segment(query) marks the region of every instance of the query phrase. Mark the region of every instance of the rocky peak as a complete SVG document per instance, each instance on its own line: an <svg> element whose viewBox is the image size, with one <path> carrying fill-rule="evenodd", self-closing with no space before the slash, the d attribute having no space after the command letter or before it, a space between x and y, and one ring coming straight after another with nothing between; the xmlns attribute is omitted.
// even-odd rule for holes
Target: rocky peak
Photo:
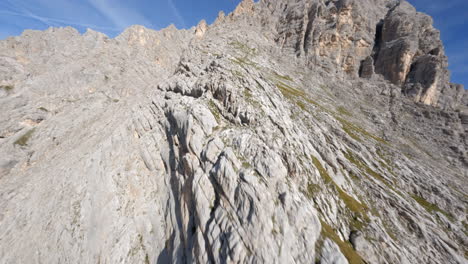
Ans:
<svg viewBox="0 0 468 264"><path fill-rule="evenodd" d="M426 15L416 11L412 5L405 1L327 1L299 1L295 2L266 0L260 2L261 10L265 10L263 16L267 26L276 25L276 41L283 51L292 52L311 67L320 67L328 72L337 70L351 79L358 78L364 68L364 77L368 78L375 72L400 88L403 94L411 98L416 102L441 107L449 105L461 107L458 99L448 104L443 102L441 92L452 93L447 68L448 64L438 30L434 29L432 25L432 19Z"/></svg>
<svg viewBox="0 0 468 264"><path fill-rule="evenodd" d="M201 20L203 21L200 21L198 25L197 25L195 30L195 34L197 38L202 38L208 29L208 26L205 20Z"/></svg>
<svg viewBox="0 0 468 264"><path fill-rule="evenodd" d="M440 38L439 31L433 28L432 23L432 19L428 16L418 12L407 2L403 1L386 16L383 23L380 46L378 47L379 51L376 57L376 72L381 74L393 83L401 87L404 94L412 97L414 101L436 106L439 105L439 98L441 91L446 90L445 87L450 87L449 78L447 68L448 64Z"/></svg>
<svg viewBox="0 0 468 264"><path fill-rule="evenodd" d="M252 14L254 11L254 4L255 4L253 0L242 0L240 3L233 12L232 15L235 16L239 16L244 14L247 15Z"/></svg>

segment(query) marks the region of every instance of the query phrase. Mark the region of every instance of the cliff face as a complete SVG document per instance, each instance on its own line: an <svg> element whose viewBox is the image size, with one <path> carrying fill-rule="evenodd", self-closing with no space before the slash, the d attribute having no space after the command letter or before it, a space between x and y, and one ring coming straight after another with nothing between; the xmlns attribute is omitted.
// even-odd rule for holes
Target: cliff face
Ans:
<svg viewBox="0 0 468 264"><path fill-rule="evenodd" d="M70 28L29 31L0 42L0 263L258 263L467 263L468 123L467 94L461 85L450 84L443 47L429 17L418 12L406 2L379 0L346 1L298 0L262 0L257 3L244 0L232 14L221 14L212 26L203 22L191 30L177 30L173 26L156 32L140 26L131 27L114 40L91 30L82 35Z"/></svg>
<svg viewBox="0 0 468 264"><path fill-rule="evenodd" d="M418 12L407 1L381 0L353 1L349 0L331 1L266 1L261 2L264 9L263 17L267 19L265 23L269 27L273 26L275 41L283 49L289 50L301 57L310 65L321 67L332 73L345 73L347 78L370 78L375 72L394 84L401 87L403 93L417 102L444 108L456 109L460 107L462 94L449 83L448 65L439 33L432 25L432 19L428 16ZM442 93L457 94L457 96L444 97Z"/></svg>

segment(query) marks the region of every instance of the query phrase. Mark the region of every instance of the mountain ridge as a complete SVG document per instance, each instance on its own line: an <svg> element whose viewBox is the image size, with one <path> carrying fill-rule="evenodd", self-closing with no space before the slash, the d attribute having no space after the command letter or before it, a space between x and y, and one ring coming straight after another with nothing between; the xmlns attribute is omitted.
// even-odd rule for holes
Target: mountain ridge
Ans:
<svg viewBox="0 0 468 264"><path fill-rule="evenodd" d="M448 82L445 56L438 35L425 16L419 14L406 2L396 5L397 1L253 1L245 0L230 14L221 13L211 26L203 22L190 30L177 30L173 26L158 32L134 25L112 40L94 30L81 35L74 29L51 29L41 32L27 31L22 36L0 41L0 74L1 88L0 153L0 262L41 262L220 263L291 263L467 263L467 145L468 117L465 90Z"/></svg>

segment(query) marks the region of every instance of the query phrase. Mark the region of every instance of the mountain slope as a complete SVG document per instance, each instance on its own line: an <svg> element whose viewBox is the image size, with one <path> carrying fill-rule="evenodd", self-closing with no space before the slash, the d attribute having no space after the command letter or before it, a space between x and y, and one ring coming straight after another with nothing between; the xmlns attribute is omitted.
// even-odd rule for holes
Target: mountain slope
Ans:
<svg viewBox="0 0 468 264"><path fill-rule="evenodd" d="M467 96L462 87L448 82L447 60L437 33L427 16L416 12L407 2L375 0L359 1L243 1L231 15L221 14L212 26L202 22L191 30L177 30L172 27L157 32L137 26L130 28L113 40L91 30L82 35L69 28L26 33L0 42L0 76L2 80L0 136L0 261L7 263L121 263L251 262L287 263L465 263L468 248L467 229Z"/></svg>

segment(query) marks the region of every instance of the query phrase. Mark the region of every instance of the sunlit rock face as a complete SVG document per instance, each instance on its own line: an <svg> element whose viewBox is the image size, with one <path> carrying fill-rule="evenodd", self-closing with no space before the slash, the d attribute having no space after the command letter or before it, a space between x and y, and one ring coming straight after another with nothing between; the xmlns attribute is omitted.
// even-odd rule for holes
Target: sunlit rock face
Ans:
<svg viewBox="0 0 468 264"><path fill-rule="evenodd" d="M82 35L72 28L54 28L44 31L25 31L22 36L0 41L0 254L0 263L467 263L468 241L466 228L468 160L468 97L463 86L449 83L447 61L438 31L433 28L431 19L405 2L378 0L347 1L287 0L246 0L231 14L220 13L213 26L203 21L188 31L171 27L158 31L134 25L114 39L90 30Z"/></svg>

